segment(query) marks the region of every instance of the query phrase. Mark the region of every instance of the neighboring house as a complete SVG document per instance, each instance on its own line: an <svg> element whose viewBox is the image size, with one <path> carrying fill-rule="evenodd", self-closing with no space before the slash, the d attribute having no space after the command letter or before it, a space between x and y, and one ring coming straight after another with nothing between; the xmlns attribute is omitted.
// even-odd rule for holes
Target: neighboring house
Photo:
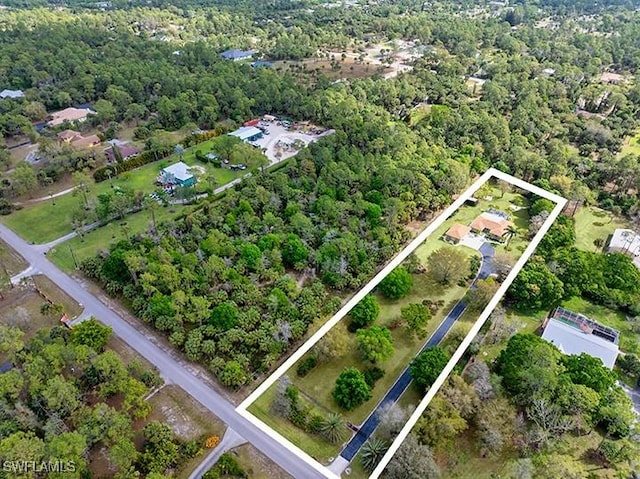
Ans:
<svg viewBox="0 0 640 479"><path fill-rule="evenodd" d="M71 143L74 139L82 137L81 133L78 132L74 130L67 129L57 134L57 137L59 141L64 142Z"/></svg>
<svg viewBox="0 0 640 479"><path fill-rule="evenodd" d="M243 141L248 142L257 140L263 137L263 132L259 129L254 126L248 126L246 127L242 127L233 132L228 135L237 137Z"/></svg>
<svg viewBox="0 0 640 479"><path fill-rule="evenodd" d="M136 156L140 153L139 149L133 146L121 145L116 147L120 153L122 160L126 160ZM112 163L117 161L116 159L116 155L114 151L114 145L104 150L107 157L108 162Z"/></svg>
<svg viewBox="0 0 640 479"><path fill-rule="evenodd" d="M14 90L4 89L0 94L0 99L13 99L20 98L24 97L24 92L21 90Z"/></svg>
<svg viewBox="0 0 640 479"><path fill-rule="evenodd" d="M593 321L581 314L557 307L544 322L542 338L553 344L563 353L569 355L577 355L584 353L600 359L607 368L612 369L619 353L619 331L610 328Z"/></svg>
<svg viewBox="0 0 640 479"><path fill-rule="evenodd" d="M73 130L65 130L57 134L57 136L60 142L68 143L75 148L80 148L78 149L93 147L98 145L101 143L101 139L96 135L92 135L85 137L77 131Z"/></svg>
<svg viewBox="0 0 640 479"><path fill-rule="evenodd" d="M52 118L47 124L48 126L53 127L63 124L65 121L70 122L84 122L88 116L94 114L92 110L88 108L77 108L71 107L51 114Z"/></svg>
<svg viewBox="0 0 640 479"><path fill-rule="evenodd" d="M79 148L80 149L85 148L89 148L97 146L101 144L101 139L96 135L89 135L91 136L77 138L71 141L71 145L75 148Z"/></svg>
<svg viewBox="0 0 640 479"><path fill-rule="evenodd" d="M553 76L555 73L555 69L551 68L544 68L542 71L543 74L547 76Z"/></svg>
<svg viewBox="0 0 640 479"><path fill-rule="evenodd" d="M614 253L621 253L630 256L633 260L634 264L640 269L640 235L632 230L628 229L616 229L611 237L607 246L607 252Z"/></svg>
<svg viewBox="0 0 640 479"><path fill-rule="evenodd" d="M251 50L232 49L222 52L221 55L225 60L239 61L251 59L255 53L255 51Z"/></svg>
<svg viewBox="0 0 640 479"><path fill-rule="evenodd" d="M483 233L490 239L496 241L502 241L509 228L514 225L509 219L508 214L495 210L488 210L477 217L470 225L471 229L474 233Z"/></svg>
<svg viewBox="0 0 640 479"><path fill-rule="evenodd" d="M454 244L458 244L471 232L471 228L468 226L460 224L453 224L449 230L443 235L443 239L448 242Z"/></svg>
<svg viewBox="0 0 640 479"><path fill-rule="evenodd" d="M625 81L623 75L615 73L607 72L603 72L600 78L600 82L606 84L619 84Z"/></svg>
<svg viewBox="0 0 640 479"><path fill-rule="evenodd" d="M178 162L163 169L162 170L158 178L158 182L165 186L171 187L176 186L193 186L196 182L196 178L190 171L190 167L182 162Z"/></svg>

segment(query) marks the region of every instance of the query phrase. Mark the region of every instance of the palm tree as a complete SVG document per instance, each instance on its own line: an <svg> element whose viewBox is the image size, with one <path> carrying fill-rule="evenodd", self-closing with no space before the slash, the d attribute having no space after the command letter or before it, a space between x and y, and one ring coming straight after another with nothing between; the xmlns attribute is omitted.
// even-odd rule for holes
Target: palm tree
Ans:
<svg viewBox="0 0 640 479"><path fill-rule="evenodd" d="M369 472L373 471L388 449L387 443L383 440L374 438L369 440L362 446L361 453L361 465Z"/></svg>
<svg viewBox="0 0 640 479"><path fill-rule="evenodd" d="M331 443L335 444L343 441L346 433L345 423L341 414L333 413L326 418L321 425L320 430L321 434Z"/></svg>
<svg viewBox="0 0 640 479"><path fill-rule="evenodd" d="M508 226L508 227L503 235L503 238L506 238L506 242L505 247L506 250L509 250L509 245L512 239L518 234L518 229L513 225Z"/></svg>

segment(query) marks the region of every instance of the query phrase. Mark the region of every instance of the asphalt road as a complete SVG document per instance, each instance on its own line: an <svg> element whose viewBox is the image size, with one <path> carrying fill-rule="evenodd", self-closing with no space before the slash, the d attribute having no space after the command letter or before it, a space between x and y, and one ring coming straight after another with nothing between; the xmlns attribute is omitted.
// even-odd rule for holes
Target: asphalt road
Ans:
<svg viewBox="0 0 640 479"><path fill-rule="evenodd" d="M395 404L412 382L408 365L383 398L361 426L359 430L347 444L339 455L350 463L363 445L376 430L381 419L380 411L384 410L387 406ZM465 301L459 300L443 320L435 331L422 347L421 352L428 348L433 347L439 344L466 309ZM477 275L471 287L475 287L475 281L488 278L494 271L493 263L494 249L490 244L485 242L479 250L482 255L482 261Z"/></svg>
<svg viewBox="0 0 640 479"><path fill-rule="evenodd" d="M128 323L91 293L85 290L82 285L63 272L47 259L39 249L29 244L4 225L0 223L0 237L25 258L34 270L47 276L57 285L85 308L85 314L94 316L113 329L114 333L150 362L156 366L163 377L170 382L179 386L272 460L295 478L323 478L323 475L275 441L235 411L235 406L212 389L144 335Z"/></svg>

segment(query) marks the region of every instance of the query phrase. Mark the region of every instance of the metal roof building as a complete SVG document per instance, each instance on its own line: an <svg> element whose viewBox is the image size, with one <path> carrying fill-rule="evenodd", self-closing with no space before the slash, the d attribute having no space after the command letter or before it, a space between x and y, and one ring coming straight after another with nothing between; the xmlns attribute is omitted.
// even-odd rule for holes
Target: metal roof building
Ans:
<svg viewBox="0 0 640 479"><path fill-rule="evenodd" d="M253 126L246 127L242 127L228 134L234 136L244 141L253 141L262 137L264 133L259 129Z"/></svg>
<svg viewBox="0 0 640 479"><path fill-rule="evenodd" d="M619 332L595 322L583 315L558 307L550 316L545 323L542 338L553 344L565 354L570 355L588 354L601 360L607 368L613 369L619 350L618 346Z"/></svg>

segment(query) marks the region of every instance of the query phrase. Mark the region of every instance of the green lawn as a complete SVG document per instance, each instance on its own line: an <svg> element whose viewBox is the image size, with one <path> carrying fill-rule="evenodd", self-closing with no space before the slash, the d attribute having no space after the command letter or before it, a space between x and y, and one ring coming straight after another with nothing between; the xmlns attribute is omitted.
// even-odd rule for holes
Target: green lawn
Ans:
<svg viewBox="0 0 640 479"><path fill-rule="evenodd" d="M271 413L270 408L278 383L276 382L247 409L259 419L271 427L298 447L323 464L327 464L330 458L334 458L340 451L342 445L335 445L331 444L319 437L306 433L287 420ZM326 415L325 411L318 410L309 403L302 397L299 399L311 407L311 412L315 411L319 414Z"/></svg>
<svg viewBox="0 0 640 479"><path fill-rule="evenodd" d="M94 255L101 250L108 250L111 244L126 238L126 235L134 235L146 232L152 224L151 212L144 210L127 216L124 222L114 221L106 225L86 233L83 238L77 237L58 245L48 252L48 257L60 268L67 271L73 270L75 266L71 252L75 255L77 261L80 262ZM190 210L190 207L172 205L167 207L159 207L155 212L156 223L160 223Z"/></svg>
<svg viewBox="0 0 640 479"><path fill-rule="evenodd" d="M324 410L342 413L348 421L358 425L363 422L423 345L424 339L411 339L403 327L392 329L391 325L400 315L401 308L411 303L421 303L423 299L442 300L446 303L429 322L427 332L430 336L457 301L463 296L468 288L455 285L446 287L436 282L427 274L414 274L414 285L410 293L400 300L389 300L376 293L377 300L380 305L380 314L375 324L390 327L395 351L391 359L376 365L385 370L385 376L377 382L372 391L373 395L370 400L351 411L341 411L333 400L332 393L336 379L345 368L354 367L361 369L367 368L361 359L357 350L356 334L348 333L349 352L344 356L319 365L302 378L295 375L295 366L289 375L302 392L316 401ZM470 256L478 253L468 248L461 247Z"/></svg>
<svg viewBox="0 0 640 479"><path fill-rule="evenodd" d="M606 244L609 237L615 229L622 228L628 228L629 224L622 218L617 217L605 210L595 207L581 207L574 216L576 235L576 247L585 251L597 251L593 241L601 240Z"/></svg>
<svg viewBox="0 0 640 479"><path fill-rule="evenodd" d="M38 244L49 242L73 231L72 222L72 216L81 206L83 201L80 195L68 194L63 196L26 206L8 216L2 218L3 222L26 240ZM112 187L128 188L139 192L150 193L156 189L155 181L161 169L181 159L175 154L168 158L151 163L131 171L123 173L111 181L106 181L92 185L91 190L88 194L90 202L97 203L97 195L109 192ZM199 149L204 153L209 152L216 138L187 149L183 152L183 161L190 166L199 166L212 173L217 181L215 187L219 187L237 178L244 176L248 171L258 166L250 160L246 161L248 169L243 171L231 171L226 168L215 168L210 164L204 164L195 159L195 151Z"/></svg>
<svg viewBox="0 0 640 479"><path fill-rule="evenodd" d="M640 156L640 130L633 136L628 138L624 143L621 150L620 155L621 157L630 154L635 154Z"/></svg>

